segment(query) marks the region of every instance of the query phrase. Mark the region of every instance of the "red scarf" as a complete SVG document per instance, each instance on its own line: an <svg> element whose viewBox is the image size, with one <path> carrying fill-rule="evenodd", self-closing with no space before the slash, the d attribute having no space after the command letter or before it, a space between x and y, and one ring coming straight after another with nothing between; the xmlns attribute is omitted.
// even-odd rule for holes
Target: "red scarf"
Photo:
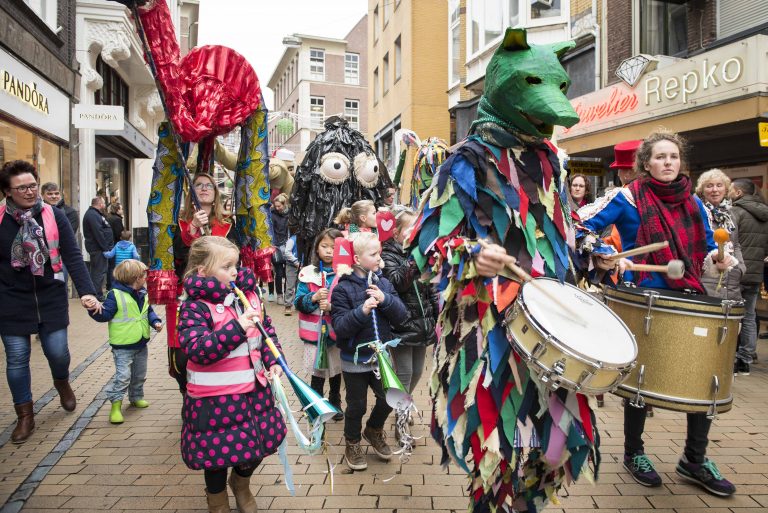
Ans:
<svg viewBox="0 0 768 513"><path fill-rule="evenodd" d="M698 205L691 191L689 176L681 175L673 181L666 183L647 177L637 179L628 186L634 198L640 217L640 225L636 240L636 247L658 242L668 241L670 247L635 258L635 263L643 263L663 265L674 259L682 260L685 265L685 273L682 279L676 280L670 279L666 274L662 275L671 290L691 289L704 294L704 288L700 280L703 263L707 253L705 224ZM637 283L649 277L647 272L640 272Z"/></svg>

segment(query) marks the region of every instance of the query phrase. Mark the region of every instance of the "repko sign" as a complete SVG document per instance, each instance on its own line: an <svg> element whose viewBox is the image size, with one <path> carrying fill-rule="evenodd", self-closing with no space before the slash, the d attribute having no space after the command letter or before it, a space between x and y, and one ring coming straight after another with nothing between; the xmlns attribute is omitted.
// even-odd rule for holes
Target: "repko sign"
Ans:
<svg viewBox="0 0 768 513"><path fill-rule="evenodd" d="M686 72L680 76L670 76L665 79L661 76L651 76L642 81L645 88L645 105L650 106L653 102L659 104L666 100L674 100L678 98L685 104L689 101L690 97L698 92L737 82L743 75L744 65L742 59L738 57L732 57L723 62L712 62L708 59L703 59L699 68Z"/></svg>

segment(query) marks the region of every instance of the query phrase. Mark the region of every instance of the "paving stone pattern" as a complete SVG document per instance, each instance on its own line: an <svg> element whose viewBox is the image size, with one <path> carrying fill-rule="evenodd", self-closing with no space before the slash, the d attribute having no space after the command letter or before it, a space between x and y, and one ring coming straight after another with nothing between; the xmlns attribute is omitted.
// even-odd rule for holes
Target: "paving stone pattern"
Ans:
<svg viewBox="0 0 768 513"><path fill-rule="evenodd" d="M78 410L69 414L60 408L39 343L33 344L32 367L34 396L41 411L36 416L37 430L26 444L16 446L6 441L14 420L11 396L3 379L0 414L0 513L63 512L206 511L202 473L191 471L182 463L178 449L181 400L175 382L166 373L165 332L154 338L150 346L149 374L144 392L151 405L147 410L124 408L125 424L110 426L103 392L113 373L112 353L104 345L107 338L106 326L92 322L76 301L70 302L72 369L79 371L72 384L78 398ZM603 460L597 484L582 482L571 487L547 512L577 513L597 510L607 513L691 513L706 510L710 513L768 511L768 364L768 352L761 341L760 363L754 365L751 377L738 377L734 386L735 408L717 419L712 430L709 453L724 474L738 485L737 496L727 499L713 497L677 478L674 469L685 439L685 415L659 410L646 424L646 449L665 479L662 488L648 489L634 483L622 469L623 417L618 397L606 396L606 405L599 412ZM252 478L252 489L262 512L351 513L358 511L422 512L465 512L467 479L455 465L445 470L439 466L440 452L428 435L428 394L426 373L415 394L416 404L424 414L413 429L419 441L408 464L380 462L367 446L369 469L351 474L343 461L342 423L328 423L328 458L335 467L333 495L324 457L303 455L289 434L288 458L292 466L296 490L293 498L285 487L282 465L276 455L267 459ZM296 333L297 316L282 316L282 307L270 307L289 362L300 376L307 377L301 368L301 346ZM299 407L289 389L293 409Z"/></svg>

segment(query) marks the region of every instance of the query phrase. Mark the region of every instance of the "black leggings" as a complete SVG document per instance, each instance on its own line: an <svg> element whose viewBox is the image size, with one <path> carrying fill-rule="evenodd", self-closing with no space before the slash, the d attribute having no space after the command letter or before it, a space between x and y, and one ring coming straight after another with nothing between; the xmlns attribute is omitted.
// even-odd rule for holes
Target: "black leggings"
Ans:
<svg viewBox="0 0 768 513"><path fill-rule="evenodd" d="M226 467L225 469L208 470L204 470L204 477L207 493L212 494L222 493L226 488L227 475L228 475ZM233 467L233 471L241 477L249 478L254 472L258 464L243 465Z"/></svg>

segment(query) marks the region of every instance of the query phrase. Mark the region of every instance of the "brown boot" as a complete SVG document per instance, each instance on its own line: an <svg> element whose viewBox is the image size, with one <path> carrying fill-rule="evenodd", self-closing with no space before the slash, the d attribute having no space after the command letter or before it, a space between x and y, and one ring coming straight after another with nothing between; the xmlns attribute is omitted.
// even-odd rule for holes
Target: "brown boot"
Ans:
<svg viewBox="0 0 768 513"><path fill-rule="evenodd" d="M35 429L35 425L33 407L33 403L32 401L14 406L18 419L17 424L12 433L11 438L12 443L17 444L21 444L27 441Z"/></svg>
<svg viewBox="0 0 768 513"><path fill-rule="evenodd" d="M209 513L230 513L230 509L228 499L227 491L225 490L219 493L213 494L210 493L206 490L208 509Z"/></svg>
<svg viewBox="0 0 768 513"><path fill-rule="evenodd" d="M54 385L59 394L61 406L67 411L74 411L76 407L76 397L69 383L69 379L53 379Z"/></svg>
<svg viewBox="0 0 768 513"><path fill-rule="evenodd" d="M233 469L228 481L233 493L239 513L257 513L258 509L255 499L250 489L250 477L241 477Z"/></svg>

